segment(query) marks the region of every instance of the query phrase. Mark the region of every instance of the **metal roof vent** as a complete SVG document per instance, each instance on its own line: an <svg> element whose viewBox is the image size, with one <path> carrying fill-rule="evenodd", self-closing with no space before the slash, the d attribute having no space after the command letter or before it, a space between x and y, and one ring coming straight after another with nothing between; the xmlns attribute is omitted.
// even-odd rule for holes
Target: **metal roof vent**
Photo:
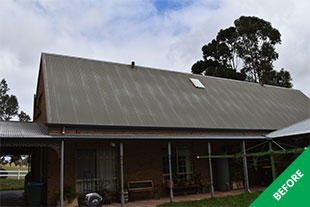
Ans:
<svg viewBox="0 0 310 207"><path fill-rule="evenodd" d="M196 88L199 88L204 89L205 87L200 81L199 79L191 78L189 78L189 79Z"/></svg>
<svg viewBox="0 0 310 207"><path fill-rule="evenodd" d="M131 68L134 68L135 66L135 62L133 60L131 63Z"/></svg>

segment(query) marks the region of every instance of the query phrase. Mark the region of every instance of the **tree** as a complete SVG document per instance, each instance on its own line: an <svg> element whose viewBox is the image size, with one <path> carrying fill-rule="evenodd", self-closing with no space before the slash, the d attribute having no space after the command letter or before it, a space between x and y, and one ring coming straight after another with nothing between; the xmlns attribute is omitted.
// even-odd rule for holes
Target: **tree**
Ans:
<svg viewBox="0 0 310 207"><path fill-rule="evenodd" d="M217 37L208 44L202 47L203 55L203 60L197 61L192 67L192 73L221 77L240 80L244 80L254 82L258 82L285 87L292 87L290 73L283 69L279 72L274 70L273 63L278 58L278 54L275 50L275 45L281 43L281 35L279 31L271 26L271 23L256 17L251 17L241 16L240 18L234 21L234 26L230 27L226 29L222 29L218 32Z"/></svg>
<svg viewBox="0 0 310 207"><path fill-rule="evenodd" d="M7 164L8 162L8 160L6 160L6 155L2 155L0 158L0 163L3 164Z"/></svg>
<svg viewBox="0 0 310 207"><path fill-rule="evenodd" d="M18 108L19 108L16 96L12 95L9 95L8 93L10 89L9 89L5 79L2 79L1 83L0 84L0 120L4 120L8 121L9 120L14 116L18 114Z"/></svg>
<svg viewBox="0 0 310 207"><path fill-rule="evenodd" d="M16 165L14 166L21 165L22 158L21 155L11 155L10 158L10 162L9 160L10 165L13 163Z"/></svg>
<svg viewBox="0 0 310 207"><path fill-rule="evenodd" d="M16 96L8 94L9 90L10 90L7 83L6 83L5 79L1 79L3 80L0 83L0 120L3 121L7 121L11 120L14 116L18 115L20 121L29 121L31 117L24 112L22 110L19 115L18 113L19 105Z"/></svg>
<svg viewBox="0 0 310 207"><path fill-rule="evenodd" d="M21 111L19 115L18 113L19 121L23 122L27 122L31 120L30 116L23 111Z"/></svg>
<svg viewBox="0 0 310 207"><path fill-rule="evenodd" d="M288 88L292 88L292 82L291 84L292 79L289 72L285 70L282 68L279 73L278 71L276 74L275 82L277 83L275 85Z"/></svg>

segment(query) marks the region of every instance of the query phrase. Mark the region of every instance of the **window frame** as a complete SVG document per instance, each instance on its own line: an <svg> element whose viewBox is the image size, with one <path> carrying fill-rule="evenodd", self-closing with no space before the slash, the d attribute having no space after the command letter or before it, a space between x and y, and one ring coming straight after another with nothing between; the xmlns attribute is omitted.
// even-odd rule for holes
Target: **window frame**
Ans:
<svg viewBox="0 0 310 207"><path fill-rule="evenodd" d="M174 175L176 174L178 177L178 179L182 179L184 181L188 181L192 180L193 176L193 168L192 153L189 147L185 146L176 146L178 147L173 147L171 151L172 154L174 150L176 159L175 164L176 162L176 172L172 172L173 176ZM188 164L190 165L189 170L188 170L185 172L180 172L179 169L179 156L180 152L178 151L181 149L185 149L189 151L188 159L190 163ZM168 158L168 153L166 154L162 154L162 175L163 183L166 183L169 178L170 175L168 171L168 173L164 173L164 165L163 160L165 155L167 155ZM167 153L168 149L167 148L163 148L162 151L162 153L166 151ZM185 159L185 167L186 165L186 157ZM180 178L181 175L184 178ZM173 158L173 153L172 156Z"/></svg>
<svg viewBox="0 0 310 207"><path fill-rule="evenodd" d="M104 183L108 181L108 182L112 183L112 187L111 191L117 191L118 185L118 154L116 149L115 148L105 147L79 147L75 149L75 161L76 165L75 166L75 192L78 193L84 193L83 185L84 179L82 178L78 178L78 151L81 150L95 150L96 152L96 157L95 155L96 163L96 167L95 171L96 175L95 178L89 179L87 179L87 182L94 182L94 190L98 190L96 191L102 190L101 186L105 186L105 184ZM114 177L104 178L99 178L99 151L102 150L110 150L114 151L115 157L115 175ZM82 187L78 186L82 184ZM79 190L81 187L81 191Z"/></svg>

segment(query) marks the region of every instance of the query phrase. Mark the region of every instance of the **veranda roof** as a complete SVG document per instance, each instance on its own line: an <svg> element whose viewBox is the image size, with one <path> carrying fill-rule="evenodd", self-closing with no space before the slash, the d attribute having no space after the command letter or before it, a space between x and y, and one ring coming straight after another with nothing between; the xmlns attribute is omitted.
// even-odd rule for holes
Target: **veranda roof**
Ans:
<svg viewBox="0 0 310 207"><path fill-rule="evenodd" d="M48 137L48 133L47 129L44 124L37 122L26 122L6 121L0 121L0 138L46 138Z"/></svg>
<svg viewBox="0 0 310 207"><path fill-rule="evenodd" d="M110 134L109 133L103 134L48 134L47 128L44 124L37 122L18 122L0 121L0 139L22 139L37 138L48 139L81 140L85 139L106 140L206 140L241 139L265 139L264 136L235 135L187 135L177 134L179 135L171 134L160 134L162 135L154 134L132 134L128 133L114 134L116 133Z"/></svg>
<svg viewBox="0 0 310 207"><path fill-rule="evenodd" d="M271 133L265 136L272 138L284 137L297 135L310 134L310 118L309 118L302 121L296 123L292 125L278 130ZM310 139L310 136L309 137Z"/></svg>

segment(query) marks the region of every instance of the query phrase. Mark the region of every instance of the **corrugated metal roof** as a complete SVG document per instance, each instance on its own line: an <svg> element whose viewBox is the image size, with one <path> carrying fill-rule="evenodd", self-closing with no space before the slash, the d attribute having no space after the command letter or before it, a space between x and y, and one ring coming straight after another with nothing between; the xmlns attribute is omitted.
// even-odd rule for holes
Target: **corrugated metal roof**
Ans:
<svg viewBox="0 0 310 207"><path fill-rule="evenodd" d="M3 138L43 138L48 137L47 133L47 129L44 125L44 124L36 122L16 122L0 121L0 137Z"/></svg>
<svg viewBox="0 0 310 207"><path fill-rule="evenodd" d="M3 138L45 138L51 139L54 138L58 139L75 140L89 139L116 140L152 140L194 140L220 140L231 139L235 140L240 139L245 139L249 140L258 139L267 139L263 136L243 136L241 135L237 136L231 135L224 136L226 135L173 135L169 134L165 135L145 134L69 134L59 135L47 134L47 129L45 125L41 123L35 122L16 122L0 121L0 137Z"/></svg>
<svg viewBox="0 0 310 207"><path fill-rule="evenodd" d="M296 122L310 117L310 99L298 90L282 88L267 85L263 87L258 84L225 79L149 68L122 64L100 61L50 54L42 54L43 69L47 109L47 123L79 124L92 125L121 126L171 127L192 128L233 129L248 129L271 130L282 128ZM194 87L189 78L197 78L206 88L200 89Z"/></svg>
<svg viewBox="0 0 310 207"><path fill-rule="evenodd" d="M101 139L122 140L241 140L239 139L245 140L249 140L266 139L266 137L264 136L245 136L241 135L237 136L229 135L179 135L169 135L147 134L95 134L66 134L64 135L51 135L51 137L56 138L69 139L67 140L74 139L89 139Z"/></svg>
<svg viewBox="0 0 310 207"><path fill-rule="evenodd" d="M283 128L268 134L268 135L265 136L271 138L285 137L289 136L300 135L309 133L310 135L310 118L307 119L302 121L301 121L290 126L285 128Z"/></svg>

